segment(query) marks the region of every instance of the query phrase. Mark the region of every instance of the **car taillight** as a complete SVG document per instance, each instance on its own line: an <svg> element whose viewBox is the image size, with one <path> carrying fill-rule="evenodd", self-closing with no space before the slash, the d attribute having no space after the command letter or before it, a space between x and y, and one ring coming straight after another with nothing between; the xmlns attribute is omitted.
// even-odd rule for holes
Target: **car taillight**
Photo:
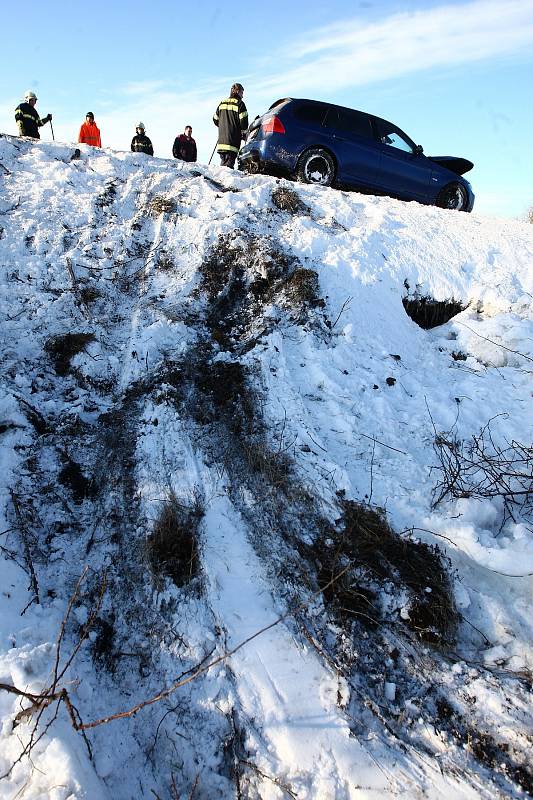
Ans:
<svg viewBox="0 0 533 800"><path fill-rule="evenodd" d="M285 128L281 120L277 116L273 116L267 121L262 124L262 128L264 133L276 133L285 134Z"/></svg>

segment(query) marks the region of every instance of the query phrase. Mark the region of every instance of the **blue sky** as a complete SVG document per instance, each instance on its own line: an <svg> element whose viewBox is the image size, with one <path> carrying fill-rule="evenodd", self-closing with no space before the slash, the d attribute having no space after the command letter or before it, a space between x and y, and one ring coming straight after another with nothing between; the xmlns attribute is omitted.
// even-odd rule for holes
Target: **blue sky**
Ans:
<svg viewBox="0 0 533 800"><path fill-rule="evenodd" d="M227 4L213 2L177 3L165 0L116 2L91 1L88 7L56 0L45 3L29 0L21 6L14 2L2 4L2 67L0 71L0 131L15 134L14 109L29 87L39 95L38 109L42 116L51 111L56 140L74 142L86 112L92 110L101 129L103 145L127 151L137 122L143 120L158 157L171 157L172 140L190 122L199 148L199 161L208 162L217 136L211 120L214 109L236 79L244 84L250 118L265 111L274 100L283 96L314 97L365 110L394 121L431 155L461 155L475 162L474 170L467 175L474 187L477 213L520 218L533 203L533 0L485 0L348 2L337 0L316 7L301 0ZM51 138L49 125L41 131L44 141Z"/></svg>

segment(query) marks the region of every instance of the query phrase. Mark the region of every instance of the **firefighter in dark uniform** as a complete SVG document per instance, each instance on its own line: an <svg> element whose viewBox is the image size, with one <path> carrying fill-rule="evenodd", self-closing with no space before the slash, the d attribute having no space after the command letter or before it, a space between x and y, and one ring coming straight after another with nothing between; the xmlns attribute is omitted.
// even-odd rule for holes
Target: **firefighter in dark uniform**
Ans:
<svg viewBox="0 0 533 800"><path fill-rule="evenodd" d="M18 127L20 136L25 136L37 139L40 139L39 128L53 119L51 113L41 119L35 107L37 100L36 94L32 91L27 91L23 102L15 109L15 117Z"/></svg>
<svg viewBox="0 0 533 800"><path fill-rule="evenodd" d="M145 132L145 125L140 121L136 127L136 134L133 138L131 144L131 151L136 152L141 152L153 156L154 153L152 143L150 139Z"/></svg>
<svg viewBox="0 0 533 800"><path fill-rule="evenodd" d="M239 83L235 83L231 88L230 97L222 101L218 106L213 118L213 122L218 128L218 138L217 151L220 156L222 166L234 168L236 158L240 149L241 141L245 137L248 126L248 115L246 107L242 99L244 92L243 86Z"/></svg>

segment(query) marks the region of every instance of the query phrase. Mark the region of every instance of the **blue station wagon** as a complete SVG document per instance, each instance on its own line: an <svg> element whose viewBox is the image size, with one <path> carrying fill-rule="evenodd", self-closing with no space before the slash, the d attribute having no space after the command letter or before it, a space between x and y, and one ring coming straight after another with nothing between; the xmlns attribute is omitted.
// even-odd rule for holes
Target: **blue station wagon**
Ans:
<svg viewBox="0 0 533 800"><path fill-rule="evenodd" d="M449 209L471 211L475 202L471 184L461 176L473 167L473 163L465 159L448 156L430 157L424 155L422 146L416 144L402 130L392 123L367 113L323 102L301 99L285 98L275 102L266 113L255 119L248 129L247 138L239 154L239 168L247 172L287 176L311 184L356 189L367 193L388 195L404 200L412 200Z"/></svg>

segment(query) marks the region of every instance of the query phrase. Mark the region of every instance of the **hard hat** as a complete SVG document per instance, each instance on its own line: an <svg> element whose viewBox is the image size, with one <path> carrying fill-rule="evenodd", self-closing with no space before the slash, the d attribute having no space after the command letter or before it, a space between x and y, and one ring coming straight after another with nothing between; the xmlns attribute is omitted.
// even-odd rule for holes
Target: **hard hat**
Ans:
<svg viewBox="0 0 533 800"><path fill-rule="evenodd" d="M139 122L136 126L136 128L140 129L145 130L145 124L144 126L143 122Z"/></svg>
<svg viewBox="0 0 533 800"><path fill-rule="evenodd" d="M31 99L33 99L37 100L37 96L33 91L29 90L25 92L25 100L28 101Z"/></svg>

